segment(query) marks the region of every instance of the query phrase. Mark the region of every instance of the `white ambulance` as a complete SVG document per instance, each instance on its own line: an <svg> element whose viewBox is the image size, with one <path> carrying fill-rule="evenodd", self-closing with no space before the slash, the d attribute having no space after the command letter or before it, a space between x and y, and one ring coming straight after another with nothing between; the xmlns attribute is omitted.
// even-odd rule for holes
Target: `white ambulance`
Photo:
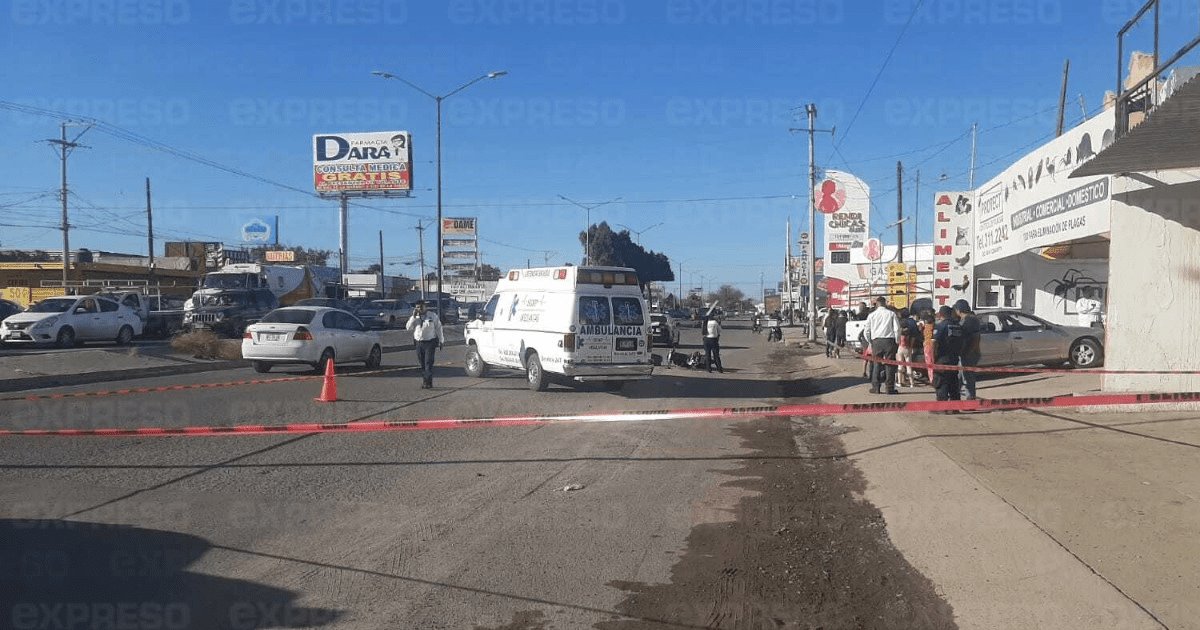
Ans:
<svg viewBox="0 0 1200 630"><path fill-rule="evenodd" d="M468 375L481 378L491 366L525 371L530 389L544 391L552 380L570 380L578 382L602 382L612 391L619 390L627 381L649 379L653 371L648 310L635 270L629 268L564 266L513 270L500 280L495 293L475 319L464 327L467 349L465 367Z"/></svg>

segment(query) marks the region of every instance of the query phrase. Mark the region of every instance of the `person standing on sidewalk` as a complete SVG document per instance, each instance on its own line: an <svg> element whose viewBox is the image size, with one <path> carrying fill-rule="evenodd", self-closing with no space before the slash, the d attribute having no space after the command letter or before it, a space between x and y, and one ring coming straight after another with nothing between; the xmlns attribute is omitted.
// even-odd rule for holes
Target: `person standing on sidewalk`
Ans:
<svg viewBox="0 0 1200 630"><path fill-rule="evenodd" d="M897 353L897 360L906 364L912 361L914 354L915 341L918 337L916 330L916 323L910 315L908 309L901 309L899 314L901 334L899 340L899 347ZM914 369L909 365L900 365L897 370L897 387L904 386L910 388L914 387Z"/></svg>
<svg viewBox="0 0 1200 630"><path fill-rule="evenodd" d="M937 313L937 323L934 329L934 341L936 361L938 369L934 372L934 385L936 389L936 401L961 400L961 394L957 370L952 368L946 371L945 367L958 365L963 347L963 330L955 319L953 309L949 306L942 306Z"/></svg>
<svg viewBox="0 0 1200 630"><path fill-rule="evenodd" d="M981 359L981 325L979 319L972 311L969 304L964 300L959 299L955 304L954 308L959 318L963 337L963 348L960 358L960 365L965 368L976 367ZM960 374L966 393L966 400L976 400L976 389L977 373L972 370L960 370Z"/></svg>
<svg viewBox="0 0 1200 630"><path fill-rule="evenodd" d="M708 372L712 373L714 365L719 372L723 373L723 367L721 363L719 342L722 330L720 325L719 318L714 316L708 320L704 328L704 344L707 362Z"/></svg>
<svg viewBox="0 0 1200 630"><path fill-rule="evenodd" d="M837 322L836 312L831 312L825 319L823 326L826 343L826 357L831 359L834 355L834 350L836 346L837 334L836 322Z"/></svg>
<svg viewBox="0 0 1200 630"><path fill-rule="evenodd" d="M932 367L935 361L934 346L935 321L932 311L927 309L922 312L919 321L919 325L922 335L922 344L923 358L926 365L926 377L930 385L933 385L935 375Z"/></svg>
<svg viewBox="0 0 1200 630"><path fill-rule="evenodd" d="M836 332L836 338L834 352L834 358L840 359L841 354L841 349L846 346L847 324L848 321L847 312L842 310L836 311L836 320L835 324Z"/></svg>
<svg viewBox="0 0 1200 630"><path fill-rule="evenodd" d="M877 360L895 361L901 333L899 320L895 312L888 308L886 298L881 296L876 299L876 309L867 317L866 332L872 355ZM892 364L884 364L873 361L870 374L871 393L880 393L881 384L886 383L886 394L896 394L896 366Z"/></svg>
<svg viewBox="0 0 1200 630"><path fill-rule="evenodd" d="M406 329L413 333L418 362L422 370L422 389L431 389L433 385L433 372L436 350L444 346L444 335L439 316L428 312L425 301L418 301L415 306L413 315L406 325Z"/></svg>

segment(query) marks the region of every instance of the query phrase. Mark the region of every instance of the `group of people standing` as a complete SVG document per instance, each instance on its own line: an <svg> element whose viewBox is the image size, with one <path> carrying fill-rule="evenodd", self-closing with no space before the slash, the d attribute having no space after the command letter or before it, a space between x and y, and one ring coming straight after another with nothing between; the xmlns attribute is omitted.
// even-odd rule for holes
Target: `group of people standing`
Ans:
<svg viewBox="0 0 1200 630"><path fill-rule="evenodd" d="M898 387L914 387L923 370L910 366L919 352L926 365L925 375L936 391L936 400L976 399L976 372L957 368L977 366L981 358L980 344L982 328L979 320L965 300L959 300L953 307L944 305L936 310L925 309L917 313L892 308L885 297L878 297L873 310L868 310L866 303L860 303L857 312L832 311L826 319L826 356L840 357L840 348L845 346L846 322L852 320L867 321L860 337L864 343L865 369L872 393L896 394ZM873 359L898 362L906 365L884 364ZM934 369L953 365L955 369Z"/></svg>

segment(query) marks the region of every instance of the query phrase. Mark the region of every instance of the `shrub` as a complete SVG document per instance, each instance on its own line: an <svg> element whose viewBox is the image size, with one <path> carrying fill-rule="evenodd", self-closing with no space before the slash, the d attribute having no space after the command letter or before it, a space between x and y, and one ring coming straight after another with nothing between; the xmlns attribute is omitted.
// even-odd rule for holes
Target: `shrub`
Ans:
<svg viewBox="0 0 1200 630"><path fill-rule="evenodd" d="M180 334L172 339L171 344L172 349L178 352L192 355L195 358L204 359L241 360L241 340L233 340L223 339L212 332L203 330Z"/></svg>

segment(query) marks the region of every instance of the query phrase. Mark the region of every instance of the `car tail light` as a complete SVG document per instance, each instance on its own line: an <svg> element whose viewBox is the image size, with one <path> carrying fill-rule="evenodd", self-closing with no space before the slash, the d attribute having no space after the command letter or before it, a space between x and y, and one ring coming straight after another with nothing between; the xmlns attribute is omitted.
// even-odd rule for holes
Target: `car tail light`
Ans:
<svg viewBox="0 0 1200 630"><path fill-rule="evenodd" d="M564 335L562 342L562 346L566 352L574 352L576 349L576 333L569 333Z"/></svg>
<svg viewBox="0 0 1200 630"><path fill-rule="evenodd" d="M253 339L253 335L249 330L245 331L242 338L244 339L248 339L252 340Z"/></svg>
<svg viewBox="0 0 1200 630"><path fill-rule="evenodd" d="M293 340L300 341L312 341L313 337L310 331L306 328L300 327L293 336Z"/></svg>

